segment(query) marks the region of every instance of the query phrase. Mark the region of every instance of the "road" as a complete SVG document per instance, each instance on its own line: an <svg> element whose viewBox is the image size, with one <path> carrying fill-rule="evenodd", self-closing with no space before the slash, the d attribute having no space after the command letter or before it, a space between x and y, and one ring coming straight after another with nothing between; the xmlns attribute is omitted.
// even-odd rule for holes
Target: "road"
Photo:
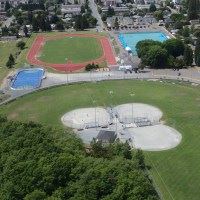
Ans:
<svg viewBox="0 0 200 200"><path fill-rule="evenodd" d="M104 24L98 11L97 5L94 0L90 0L89 3L90 1L90 9L91 7L93 17L94 17L98 20L97 24L98 24L97 28L99 31L103 31L104 25Z"/></svg>
<svg viewBox="0 0 200 200"><path fill-rule="evenodd" d="M179 12L175 9L173 9L169 6L166 7L169 9L170 9L172 14L179 14Z"/></svg>

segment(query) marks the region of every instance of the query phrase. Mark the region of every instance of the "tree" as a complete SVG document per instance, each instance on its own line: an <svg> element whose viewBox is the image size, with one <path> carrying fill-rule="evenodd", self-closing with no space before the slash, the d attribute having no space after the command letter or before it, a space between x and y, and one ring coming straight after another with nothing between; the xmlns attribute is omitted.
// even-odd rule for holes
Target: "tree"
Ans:
<svg viewBox="0 0 200 200"><path fill-rule="evenodd" d="M167 50L169 54L175 57L177 57L181 55L183 55L184 51L184 45L182 41L178 39L168 39L170 40L166 40L163 44L163 47Z"/></svg>
<svg viewBox="0 0 200 200"><path fill-rule="evenodd" d="M30 11L28 11L28 17L27 15L29 24L32 24L33 18L34 16L32 12Z"/></svg>
<svg viewBox="0 0 200 200"><path fill-rule="evenodd" d="M80 30L83 30L89 28L89 23L88 19L86 15L83 15L82 18L82 29Z"/></svg>
<svg viewBox="0 0 200 200"><path fill-rule="evenodd" d="M23 50L24 49L26 44L25 43L24 41L20 41L15 45L21 50Z"/></svg>
<svg viewBox="0 0 200 200"><path fill-rule="evenodd" d="M107 19L107 15L105 14L103 14L101 18L103 19L101 20L105 22Z"/></svg>
<svg viewBox="0 0 200 200"><path fill-rule="evenodd" d="M115 15L115 12L113 7L109 6L108 8L107 17L111 17Z"/></svg>
<svg viewBox="0 0 200 200"><path fill-rule="evenodd" d="M62 21L58 21L56 24L56 27L54 27L58 30L64 30L65 28Z"/></svg>
<svg viewBox="0 0 200 200"><path fill-rule="evenodd" d="M84 16L80 15L79 15L77 16L76 16L75 20L75 24L74 28L77 30L85 30L83 29L89 28L89 22L87 16L88 15L82 15Z"/></svg>
<svg viewBox="0 0 200 200"><path fill-rule="evenodd" d="M191 48L191 46L190 48L187 44L184 49L183 59L186 66L191 66L193 62L193 50Z"/></svg>
<svg viewBox="0 0 200 200"><path fill-rule="evenodd" d="M5 11L7 12L11 7L11 6L9 2L10 1L6 1L5 6Z"/></svg>
<svg viewBox="0 0 200 200"><path fill-rule="evenodd" d="M197 66L200 66L200 36L197 40L195 50L195 62Z"/></svg>
<svg viewBox="0 0 200 200"><path fill-rule="evenodd" d="M91 27L95 27L98 21L97 20L97 19L92 16L91 15L88 19L88 21Z"/></svg>
<svg viewBox="0 0 200 200"><path fill-rule="evenodd" d="M142 151L140 150L136 150L135 155L137 158L139 162L139 165L141 169L145 169L146 168L144 155Z"/></svg>
<svg viewBox="0 0 200 200"><path fill-rule="evenodd" d="M0 178L1 182L0 193L1 199L22 199L26 200L55 199L147 199L158 200L159 198L147 174L145 167L144 158L141 151L139 153L134 149L132 153L127 143L114 143L105 147L99 143L95 143L92 147L91 151L87 154L81 141L72 134L61 129L52 128L31 122L25 123L10 121L3 117L0 117L0 164L1 168L0 173Z"/></svg>
<svg viewBox="0 0 200 200"><path fill-rule="evenodd" d="M98 64L91 63L93 64L87 64L85 68L86 72L87 71L95 70L99 68Z"/></svg>
<svg viewBox="0 0 200 200"><path fill-rule="evenodd" d="M56 15L52 15L51 19L50 20L51 23L55 24L60 21L59 17Z"/></svg>
<svg viewBox="0 0 200 200"><path fill-rule="evenodd" d="M149 48L151 46L155 45L162 46L162 43L158 41L150 40L141 40L143 41L139 41L136 45L136 48L137 54L139 58L145 55Z"/></svg>
<svg viewBox="0 0 200 200"><path fill-rule="evenodd" d="M33 192L27 195L26 196L24 199L25 200L41 200L46 198L46 196L45 192L38 190L34 190Z"/></svg>
<svg viewBox="0 0 200 200"><path fill-rule="evenodd" d="M157 9L154 3L151 3L149 8L149 12L155 12Z"/></svg>
<svg viewBox="0 0 200 200"><path fill-rule="evenodd" d="M38 32L39 30L39 25L38 21L36 17L33 17L32 28L34 32Z"/></svg>
<svg viewBox="0 0 200 200"><path fill-rule="evenodd" d="M173 13L173 15L172 13L170 17L173 22L181 21L185 18L183 14L177 13Z"/></svg>
<svg viewBox="0 0 200 200"><path fill-rule="evenodd" d="M82 30L82 15L78 15L77 17L76 15L75 21L75 25L74 26L75 30Z"/></svg>
<svg viewBox="0 0 200 200"><path fill-rule="evenodd" d="M85 13L85 6L83 4L81 7L81 12L82 14Z"/></svg>
<svg viewBox="0 0 200 200"><path fill-rule="evenodd" d="M156 20L160 21L158 20L163 20L163 12L160 10L154 12L154 16L156 19Z"/></svg>
<svg viewBox="0 0 200 200"><path fill-rule="evenodd" d="M28 29L26 25L24 25L23 30L23 31L25 35L25 37L26 37L30 36L28 34Z"/></svg>
<svg viewBox="0 0 200 200"><path fill-rule="evenodd" d="M115 19L114 26L116 29L119 29L119 24L117 16Z"/></svg>
<svg viewBox="0 0 200 200"><path fill-rule="evenodd" d="M9 58L6 64L6 65L8 68L12 68L15 63L15 60L12 54L10 54Z"/></svg>
<svg viewBox="0 0 200 200"><path fill-rule="evenodd" d="M200 38L200 29L198 29L194 31L194 36L198 38Z"/></svg>
<svg viewBox="0 0 200 200"><path fill-rule="evenodd" d="M190 35L190 30L188 26L185 26L182 31L183 38L184 37L189 37Z"/></svg>
<svg viewBox="0 0 200 200"><path fill-rule="evenodd" d="M200 5L199 0L188 0L188 11L187 15L189 20L199 19L198 18L198 14L199 10L198 10Z"/></svg>
<svg viewBox="0 0 200 200"><path fill-rule="evenodd" d="M141 58L142 62L147 65L154 68L161 68L166 67L168 63L167 63L169 55L166 49L162 48L162 47L157 45L153 45L152 47L151 45L146 53L146 55L143 55Z"/></svg>
<svg viewBox="0 0 200 200"><path fill-rule="evenodd" d="M49 19L47 17L45 20L45 31L52 31L51 25Z"/></svg>

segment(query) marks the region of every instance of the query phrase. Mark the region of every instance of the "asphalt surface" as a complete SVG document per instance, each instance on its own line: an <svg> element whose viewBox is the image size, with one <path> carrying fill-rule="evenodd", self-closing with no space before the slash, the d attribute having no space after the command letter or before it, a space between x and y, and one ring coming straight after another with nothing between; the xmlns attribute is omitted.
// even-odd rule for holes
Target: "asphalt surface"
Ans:
<svg viewBox="0 0 200 200"><path fill-rule="evenodd" d="M90 9L91 7L93 17L94 17L98 20L97 25L98 32L99 31L103 31L104 25L104 24L98 11L97 5L94 0L90 0L89 3L90 1Z"/></svg>

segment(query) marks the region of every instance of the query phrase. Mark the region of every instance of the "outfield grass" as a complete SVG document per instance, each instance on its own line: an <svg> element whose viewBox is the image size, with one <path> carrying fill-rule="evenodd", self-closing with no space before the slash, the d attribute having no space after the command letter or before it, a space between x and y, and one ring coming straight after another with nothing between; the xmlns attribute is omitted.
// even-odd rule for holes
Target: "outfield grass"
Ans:
<svg viewBox="0 0 200 200"><path fill-rule="evenodd" d="M10 119L27 121L30 120L56 126L62 126L60 119L64 113L73 109L83 107L93 107L92 101L96 100L96 105L107 106L130 102L138 102L150 104L159 108L164 112L163 120L168 124L176 129L182 134L183 138L181 144L174 149L161 152L145 152L146 158L152 167L151 172L157 185L158 185L164 199L189 200L195 200L199 199L200 195L199 185L200 181L200 176L199 172L200 166L200 122L200 94L199 89L188 85L183 85L167 83L140 81L133 81L115 81L96 83L86 83L59 87L46 90L31 94L17 100L1 107L0 112L7 115ZM135 96L130 97L129 93L135 93ZM114 92L112 97L109 92L112 90Z"/></svg>
<svg viewBox="0 0 200 200"><path fill-rule="evenodd" d="M66 61L70 61L73 63L79 63L88 61L96 59L102 56L103 52L101 45L98 39L89 37L67 37L55 40L50 40L46 42L43 48L40 56L40 60L50 63L56 63L62 64L68 62Z"/></svg>

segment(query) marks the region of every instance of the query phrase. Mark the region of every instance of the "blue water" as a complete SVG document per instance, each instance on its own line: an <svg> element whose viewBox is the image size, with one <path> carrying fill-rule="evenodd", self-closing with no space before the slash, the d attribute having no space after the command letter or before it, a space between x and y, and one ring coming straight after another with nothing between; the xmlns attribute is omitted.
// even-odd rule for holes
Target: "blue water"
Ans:
<svg viewBox="0 0 200 200"><path fill-rule="evenodd" d="M13 89L33 89L39 87L41 83L43 75L44 75L44 70L40 68L36 68L32 69L27 69L21 70L17 73L12 82L11 87Z"/></svg>
<svg viewBox="0 0 200 200"><path fill-rule="evenodd" d="M121 43L124 48L128 46L129 47L131 48L133 54L135 55L137 54L135 46L139 41L149 39L162 42L168 39L166 35L164 33L160 32L142 32L138 33L133 33L119 34L118 37Z"/></svg>

